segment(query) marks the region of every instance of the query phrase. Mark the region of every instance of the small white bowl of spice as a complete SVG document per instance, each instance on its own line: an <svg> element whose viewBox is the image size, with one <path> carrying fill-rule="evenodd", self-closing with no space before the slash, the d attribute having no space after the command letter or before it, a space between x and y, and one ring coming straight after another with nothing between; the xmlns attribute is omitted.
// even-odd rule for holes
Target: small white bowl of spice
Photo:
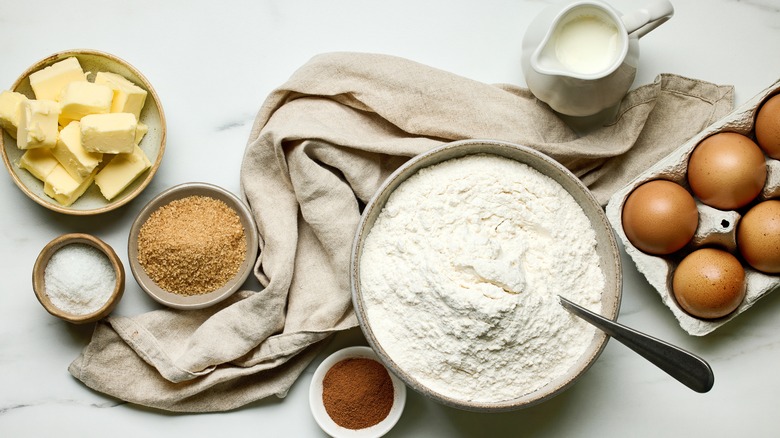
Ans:
<svg viewBox="0 0 780 438"><path fill-rule="evenodd" d="M33 288L38 300L49 313L69 322L81 324L97 321L111 313L123 294L125 282L125 273L121 261L110 246L95 236L81 233L70 233L58 237L47 244L40 253L33 268Z"/></svg>
<svg viewBox="0 0 780 438"><path fill-rule="evenodd" d="M311 381L309 397L312 415L317 423L328 435L338 438L362 438L381 437L390 431L398 421L403 411L406 398L406 387L400 379L388 371L371 348L364 346L356 346L342 349L330 355L318 366Z"/></svg>
<svg viewBox="0 0 780 438"><path fill-rule="evenodd" d="M191 182L175 186L164 191L151 200L140 212L132 225L128 242L128 256L131 270L140 287L159 303L178 309L201 309L222 301L239 289L252 271L257 254L258 240L256 227L250 210L237 196L218 186L201 182Z"/></svg>

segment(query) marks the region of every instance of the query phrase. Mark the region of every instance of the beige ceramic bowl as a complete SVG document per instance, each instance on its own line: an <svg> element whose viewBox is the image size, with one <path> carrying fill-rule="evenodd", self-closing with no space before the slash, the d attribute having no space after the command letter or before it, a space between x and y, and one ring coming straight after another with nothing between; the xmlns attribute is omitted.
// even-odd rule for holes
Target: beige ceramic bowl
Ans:
<svg viewBox="0 0 780 438"><path fill-rule="evenodd" d="M217 303L227 298L240 288L252 272L257 255L258 245L258 236L256 226L251 212L244 202L230 192L215 185L199 182L191 182L178 185L165 190L154 198L142 209L133 222L128 239L128 259L133 276L144 291L161 304L178 309L201 309ZM158 286L146 273L138 260L138 238L141 227L155 211L173 201L190 196L205 196L220 200L224 202L237 213L245 232L246 242L246 252L244 260L236 275L223 286L211 292L197 295L183 295L172 293Z"/></svg>
<svg viewBox="0 0 780 438"><path fill-rule="evenodd" d="M142 140L139 146L145 153L152 164L151 168L141 175L126 189L110 202L106 200L94 184L77 200L67 207L61 205L44 193L42 182L18 166L19 159L25 151L18 149L16 140L3 130L0 134L0 148L5 165L14 182L30 199L51 210L70 215L92 215L111 211L131 201L149 184L158 169L164 153L166 137L166 125L164 113L159 98L151 84L138 70L125 61L113 55L96 50L70 50L56 53L37 62L23 73L10 88L31 98L35 98L28 79L31 74L66 58L76 57L85 72L91 72L87 77L91 82L98 71L105 71L120 74L148 92L145 104L139 120L148 126L149 130Z"/></svg>
<svg viewBox="0 0 780 438"><path fill-rule="evenodd" d="M605 346L609 337L597 330L586 351L566 374L531 393L525 394L522 388L518 388L517 397L507 401L492 403L479 403L451 398L431 390L399 367L374 336L370 322L367 318L367 305L362 296L360 277L360 258L365 239L391 193L405 180L422 168L448 160L468 155L485 153L509 158L525 164L554 180L570 193L582 208L595 231L597 239L597 251L605 278L605 289L602 296L601 314L613 320L617 318L622 292L622 275L618 248L612 231L601 207L592 195L577 178L561 165L548 157L529 148L504 142L485 140L469 140L450 143L415 157L403 165L385 181L364 210L354 242L351 263L351 279L353 303L362 329L368 341L382 361L411 388L431 398L449 406L472 411L493 412L511 410L530 406L548 399L562 392L575 382L594 362Z"/></svg>
<svg viewBox="0 0 780 438"><path fill-rule="evenodd" d="M93 235L78 233L72 233L60 236L48 243L41 251L34 265L32 277L33 289L38 300L49 313L66 321L78 324L93 322L101 319L111 313L123 295L125 283L125 273L123 265L114 250L107 244ZM53 303L46 291L45 276L45 270L52 256L66 245L78 243L90 245L104 253L109 260L116 275L116 283L108 301L97 311L87 314L79 315L70 313L57 307Z"/></svg>

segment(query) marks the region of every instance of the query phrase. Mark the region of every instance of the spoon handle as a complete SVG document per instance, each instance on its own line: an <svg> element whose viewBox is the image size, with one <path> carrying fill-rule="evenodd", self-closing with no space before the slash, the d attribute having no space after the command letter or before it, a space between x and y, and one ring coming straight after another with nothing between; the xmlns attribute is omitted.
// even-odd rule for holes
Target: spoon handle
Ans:
<svg viewBox="0 0 780 438"><path fill-rule="evenodd" d="M562 306L571 313L590 323L642 356L682 383L697 392L702 393L708 392L714 384L714 376L711 368L708 363L699 357L675 346L608 319L559 296Z"/></svg>

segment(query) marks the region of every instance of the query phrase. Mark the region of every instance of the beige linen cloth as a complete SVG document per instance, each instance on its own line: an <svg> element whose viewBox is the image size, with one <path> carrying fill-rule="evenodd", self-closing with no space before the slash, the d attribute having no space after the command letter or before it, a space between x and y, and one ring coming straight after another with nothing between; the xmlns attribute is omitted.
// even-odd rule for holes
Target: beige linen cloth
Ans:
<svg viewBox="0 0 780 438"><path fill-rule="evenodd" d="M671 75L660 75L654 83L638 87L627 95L615 120L584 135L577 135L544 104L536 100L527 90L515 86L484 84L394 56L357 53L331 53L314 57L268 97L259 112L248 141L241 171L241 185L258 224L261 240L255 272L265 289L258 292L244 291L216 307L196 311L158 310L133 317L112 316L97 325L92 340L69 368L71 374L96 390L136 404L172 411L190 412L225 411L271 395L283 397L331 334L358 325L351 304L348 268L351 245L362 208L386 176L410 157L452 140L479 138L503 140L530 146L559 160L583 180L603 204L616 189L732 109L733 88Z"/></svg>

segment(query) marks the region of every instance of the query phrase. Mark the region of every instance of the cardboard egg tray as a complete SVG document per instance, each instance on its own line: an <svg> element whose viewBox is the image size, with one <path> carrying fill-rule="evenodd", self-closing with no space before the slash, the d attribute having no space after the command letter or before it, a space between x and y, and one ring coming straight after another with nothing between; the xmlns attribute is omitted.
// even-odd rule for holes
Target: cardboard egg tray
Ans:
<svg viewBox="0 0 780 438"><path fill-rule="evenodd" d="M780 92L780 79L728 115L704 130L640 175L612 196L606 208L607 217L628 254L634 261L638 269L658 292L663 302L673 313L682 328L691 335L700 336L708 334L748 309L762 297L780 286L780 276L766 274L755 270L743 262L746 276L746 297L735 311L724 317L710 320L693 317L679 307L672 293L671 286L672 273L681 259L690 252L702 246L716 246L726 249L739 258L736 242L736 229L742 214L736 211L724 211L704 205L695 197L699 214L699 223L695 236L687 246L676 253L666 256L657 256L644 253L631 244L624 232L621 219L623 206L630 193L637 187L646 182L657 179L666 179L676 182L690 191L686 175L688 159L695 147L704 139L714 134L725 131L736 132L754 139L753 127L756 114L761 104L771 96ZM767 157L767 180L758 200L780 197L780 161Z"/></svg>

